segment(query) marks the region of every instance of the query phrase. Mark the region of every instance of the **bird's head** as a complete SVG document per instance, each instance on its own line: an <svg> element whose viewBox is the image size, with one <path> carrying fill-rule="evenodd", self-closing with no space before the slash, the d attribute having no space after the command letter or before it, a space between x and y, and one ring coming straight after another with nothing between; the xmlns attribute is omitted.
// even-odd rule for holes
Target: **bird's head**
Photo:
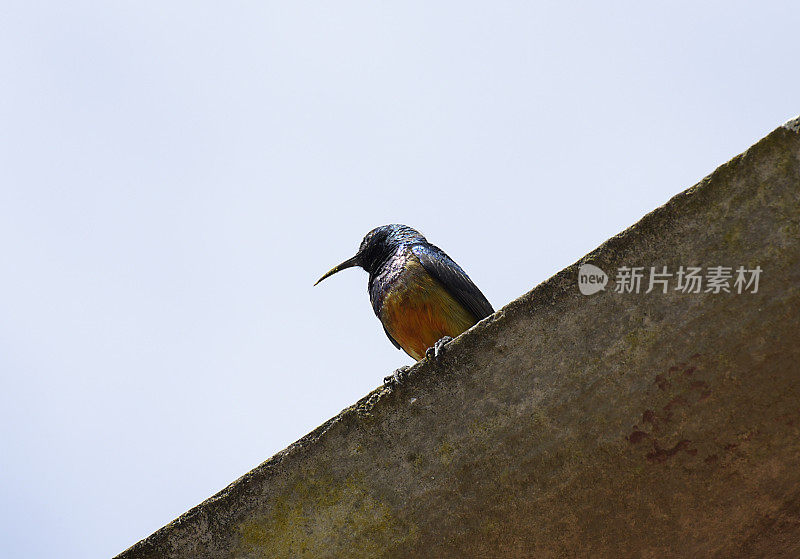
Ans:
<svg viewBox="0 0 800 559"><path fill-rule="evenodd" d="M400 224L392 224L378 227L370 231L363 239L357 252L354 256L331 269L318 280L315 285L330 276L344 269L356 266L360 267L373 274L401 245L427 241L425 237L410 227Z"/></svg>

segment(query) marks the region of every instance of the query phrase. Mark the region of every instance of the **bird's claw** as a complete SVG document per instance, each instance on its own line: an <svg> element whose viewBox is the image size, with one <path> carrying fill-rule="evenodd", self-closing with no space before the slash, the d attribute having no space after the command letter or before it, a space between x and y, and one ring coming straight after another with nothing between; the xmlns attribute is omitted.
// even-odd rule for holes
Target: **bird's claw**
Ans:
<svg viewBox="0 0 800 559"><path fill-rule="evenodd" d="M384 384L401 384L407 377L410 366L402 366L394 371L391 375L384 377Z"/></svg>
<svg viewBox="0 0 800 559"><path fill-rule="evenodd" d="M399 384L403 383L408 376L408 371L410 370L410 366L402 366L394 371L391 375L384 377L384 385ZM454 339L448 336L444 336L431 347L426 350L426 357L429 359L434 359L439 357L443 353L445 345Z"/></svg>
<svg viewBox="0 0 800 559"><path fill-rule="evenodd" d="M450 342L453 338L449 336L444 336L434 344L434 346L427 349L426 352L426 358L431 359L437 358L443 353L445 345Z"/></svg>

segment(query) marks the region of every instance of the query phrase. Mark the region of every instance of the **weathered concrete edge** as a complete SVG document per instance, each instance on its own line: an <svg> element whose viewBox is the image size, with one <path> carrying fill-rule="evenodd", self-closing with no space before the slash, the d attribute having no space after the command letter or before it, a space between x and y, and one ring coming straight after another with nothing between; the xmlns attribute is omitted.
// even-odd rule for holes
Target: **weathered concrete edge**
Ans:
<svg viewBox="0 0 800 559"><path fill-rule="evenodd" d="M800 134L800 114L798 116L784 123L783 127L793 132Z"/></svg>
<svg viewBox="0 0 800 559"><path fill-rule="evenodd" d="M731 166L779 134L793 133L800 134L800 115L779 127L742 153L720 166L713 172L694 185L674 196L664 204L650 212L633 225L606 241L594 250L485 319L448 345L448 352L457 351L460 346L470 345L476 339L490 333L519 312L532 313L537 309L553 305L559 298L569 296L569 290L575 289L578 266L588 261L601 262L610 258L626 246L632 245L659 225L670 219L676 209L681 209L685 200L700 193L714 177L725 172ZM384 397L390 395L394 388L382 385L317 428L176 519L118 555L119 559L135 557L142 551L168 539L171 532L178 527L191 523L210 508L222 506L224 501L245 488L249 482L255 478L267 479L276 474L283 461L313 445L338 423L353 420L371 414ZM410 369L407 383L413 383L416 379L431 375L440 375L444 372L424 359Z"/></svg>

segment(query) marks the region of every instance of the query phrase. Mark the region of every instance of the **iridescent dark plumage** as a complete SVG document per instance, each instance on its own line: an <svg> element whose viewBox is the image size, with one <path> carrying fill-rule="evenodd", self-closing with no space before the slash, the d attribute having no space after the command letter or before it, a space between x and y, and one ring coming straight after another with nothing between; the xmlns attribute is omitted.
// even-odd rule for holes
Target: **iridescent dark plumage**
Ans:
<svg viewBox="0 0 800 559"><path fill-rule="evenodd" d="M360 266L369 273L368 290L374 312L381 322L387 335L394 345L416 359L421 359L429 348L445 337L454 338L482 319L494 312L490 303L462 269L439 248L431 244L417 231L405 225L393 224L375 228L365 236L356 255L326 273L318 282L347 267Z"/></svg>

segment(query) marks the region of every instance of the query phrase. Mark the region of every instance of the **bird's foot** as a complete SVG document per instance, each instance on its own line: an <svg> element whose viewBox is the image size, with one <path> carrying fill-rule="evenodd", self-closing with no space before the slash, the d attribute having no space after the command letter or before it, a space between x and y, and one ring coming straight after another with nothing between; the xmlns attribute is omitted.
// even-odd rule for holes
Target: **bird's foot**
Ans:
<svg viewBox="0 0 800 559"><path fill-rule="evenodd" d="M407 377L410 366L402 366L394 371L391 375L384 377L384 384L401 384Z"/></svg>
<svg viewBox="0 0 800 559"><path fill-rule="evenodd" d="M453 338L449 336L444 336L434 344L434 346L427 349L426 352L426 358L431 359L437 358L443 353L445 345L450 342Z"/></svg>

